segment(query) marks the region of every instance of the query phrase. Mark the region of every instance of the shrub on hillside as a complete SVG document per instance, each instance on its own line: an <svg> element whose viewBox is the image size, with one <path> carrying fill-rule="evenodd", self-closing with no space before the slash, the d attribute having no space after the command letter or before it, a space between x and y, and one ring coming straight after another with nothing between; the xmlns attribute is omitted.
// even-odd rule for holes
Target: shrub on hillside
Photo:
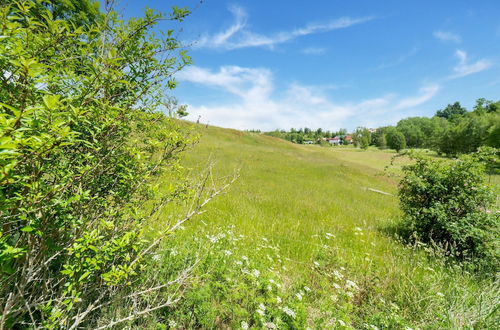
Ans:
<svg viewBox="0 0 500 330"><path fill-rule="evenodd" d="M461 157L451 162L447 161L439 161L421 156L413 156L415 163L403 167L404 177L400 182L399 193L401 207L404 213L403 232L407 238L412 236L423 242L433 244L443 249L446 253L459 259L473 261L489 267L498 267L499 257L499 242L500 232L498 211L492 209L495 196L491 188L485 184L484 175L484 164L478 160L478 155Z"/></svg>

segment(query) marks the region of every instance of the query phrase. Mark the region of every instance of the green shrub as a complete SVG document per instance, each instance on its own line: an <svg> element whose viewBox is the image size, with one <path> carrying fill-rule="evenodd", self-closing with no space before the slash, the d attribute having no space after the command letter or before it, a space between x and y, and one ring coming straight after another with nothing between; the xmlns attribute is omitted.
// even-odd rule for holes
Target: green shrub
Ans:
<svg viewBox="0 0 500 330"><path fill-rule="evenodd" d="M389 131L386 136L387 144L388 147L397 151L398 152L401 150L406 148L406 142L405 137L402 133L395 129Z"/></svg>
<svg viewBox="0 0 500 330"><path fill-rule="evenodd" d="M147 241L142 233L143 223L169 201L185 196L183 186L173 182L170 188L160 190L155 184L155 179L167 171L175 175L178 171L177 155L190 143L185 131L176 121L157 111L164 102L164 91L176 87L171 75L190 62L170 30L162 37L155 36L151 30L164 15L147 10L144 17L123 21L116 12L96 13L96 2L76 1L83 6L53 6L50 1L26 1L4 1L0 6L0 146L0 315L0 328L17 327L28 324L32 327L81 327L110 299L122 288L130 285L155 244ZM180 20L189 13L184 9L175 8L167 19ZM151 207L151 213L137 210L147 201Z"/></svg>
<svg viewBox="0 0 500 330"><path fill-rule="evenodd" d="M484 175L484 164L478 160L478 155L464 157L451 161L439 161L418 156L412 156L416 163L403 167L404 177L400 182L399 191L400 204L405 216L403 226L406 237L413 235L423 242L437 245L450 255L462 260L470 260L488 267L498 268L500 227L499 226L499 212L492 209L495 198L492 189L485 184Z"/></svg>

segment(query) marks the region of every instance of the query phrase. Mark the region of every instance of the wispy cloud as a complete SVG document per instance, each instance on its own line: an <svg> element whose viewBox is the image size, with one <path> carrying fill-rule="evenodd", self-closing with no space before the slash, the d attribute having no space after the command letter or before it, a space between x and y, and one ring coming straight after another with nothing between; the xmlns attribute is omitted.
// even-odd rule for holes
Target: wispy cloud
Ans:
<svg viewBox="0 0 500 330"><path fill-rule="evenodd" d="M424 86L419 89L419 95L414 97L410 97L402 99L395 107L396 110L405 109L416 107L421 105L425 103L434 97L438 93L440 86L436 84L430 84L425 86Z"/></svg>
<svg viewBox="0 0 500 330"><path fill-rule="evenodd" d="M433 34L435 38L445 42L450 42L459 43L462 41L461 36L455 33L447 31L435 31Z"/></svg>
<svg viewBox="0 0 500 330"><path fill-rule="evenodd" d="M466 76L483 71L491 67L493 63L487 59L481 59L473 63L469 63L468 56L466 52L462 50L457 50L454 55L458 58L459 62L453 69L455 73L449 78L457 78Z"/></svg>
<svg viewBox="0 0 500 330"><path fill-rule="evenodd" d="M308 47L301 50L301 53L308 55L323 55L325 54L327 50L326 48L318 47Z"/></svg>
<svg viewBox="0 0 500 330"><path fill-rule="evenodd" d="M284 43L296 38L312 34L331 31L345 28L372 20L375 17L363 17L357 18L343 17L321 23L311 23L299 28L288 31L282 31L274 34L266 35L255 33L247 29L247 25L248 15L242 7L234 6L229 8L234 17L234 21L232 25L226 29L213 35L207 35L203 36L195 43L195 47L204 48L210 48L230 50L234 49L252 47L267 47L272 48L278 44Z"/></svg>
<svg viewBox="0 0 500 330"><path fill-rule="evenodd" d="M379 97L353 102L336 102L327 95L328 88L318 88L318 86L307 86L297 83L292 83L281 91L275 91L272 72L264 68L248 68L237 66L222 66L216 71L194 66L184 71L178 78L182 80L212 88L220 89L238 97L238 101L222 101L217 105L189 104L189 111L192 120L201 116L204 120L216 125L241 129L257 128L267 130L279 128L302 127L306 126L315 128L320 127L327 129L337 129L342 127L353 128L354 123L358 125L376 126L389 123L394 123L405 116L405 111L421 105L428 101L438 93L440 87L435 84L426 85L419 89L416 96L401 97L391 92Z"/></svg>
<svg viewBox="0 0 500 330"><path fill-rule="evenodd" d="M414 46L413 48L406 53L403 54L398 57L392 61L384 62L386 63L381 64L373 69L372 71L376 71L385 69L398 66L399 65L403 63L414 55L419 51L419 47L418 46Z"/></svg>

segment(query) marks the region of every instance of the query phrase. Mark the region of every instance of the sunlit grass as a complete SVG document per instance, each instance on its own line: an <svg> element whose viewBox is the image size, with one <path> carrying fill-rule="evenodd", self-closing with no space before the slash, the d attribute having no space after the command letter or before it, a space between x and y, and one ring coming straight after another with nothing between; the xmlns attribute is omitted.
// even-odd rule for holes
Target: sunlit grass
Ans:
<svg viewBox="0 0 500 330"><path fill-rule="evenodd" d="M491 296L487 299L481 296L490 282L445 265L439 257L432 261L421 249L407 249L384 230L400 216L397 197L397 177L400 166L409 160L399 159L385 172L395 152L372 149L362 151L358 149L297 145L268 136L212 127L199 126L200 143L187 153L185 164L195 174L206 166L209 159L215 160L214 172L216 176L230 175L240 169L240 178L227 193L217 198L206 208L205 213L192 221L178 237L184 240L211 229L216 231L225 226L234 226L234 233L244 235L243 250L252 251L253 258L268 258L254 249L263 238L279 248L284 264L276 264L284 281L292 287L295 282L310 286L316 293L316 298L309 304L310 324L326 326L334 316L329 311L336 288L335 271L341 271L344 277L358 283L360 290L349 302L349 307L343 319L351 320L353 325L364 327L368 324L399 326L406 324L421 326L455 326L476 325L488 318L479 311L488 309L481 304L491 304ZM465 305L469 306L469 317L464 320L460 313ZM378 193L373 190L381 191L389 194Z"/></svg>

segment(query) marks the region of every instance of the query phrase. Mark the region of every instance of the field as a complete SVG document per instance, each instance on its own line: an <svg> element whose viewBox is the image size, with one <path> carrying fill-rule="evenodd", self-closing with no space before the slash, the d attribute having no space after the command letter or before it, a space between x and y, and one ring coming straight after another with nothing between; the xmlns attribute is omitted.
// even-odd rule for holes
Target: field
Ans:
<svg viewBox="0 0 500 330"><path fill-rule="evenodd" d="M220 256L204 262L193 292L202 295L192 301L192 308L208 299L210 305L189 320L184 319L182 306L178 309L174 323L193 326L193 318L206 327L240 326L240 322L258 326L258 317L276 318L269 310L274 298L257 290L271 278L281 282L279 295L295 308L293 318L301 319L297 310L302 310L302 323L287 322L288 326L377 328L434 327L490 327L498 321L498 288L491 279L481 279L444 262L439 256L430 257L423 247L405 247L390 234L390 228L400 215L396 193L400 165L409 160L399 159L385 171L395 153L385 151L298 145L263 135L213 127L200 126L196 129L200 134L200 142L186 154L185 165L194 174L206 167L209 159L214 160L214 177L228 176L239 170L240 176L227 193L217 197L206 208L204 214L194 219L170 242L171 248L185 257L204 241L212 248L197 248L205 251L205 257L220 251ZM246 279L253 269L264 282L254 283ZM258 298L242 297L237 294L242 286ZM268 311L259 310L257 302L265 302ZM275 302L275 309L283 311Z"/></svg>

